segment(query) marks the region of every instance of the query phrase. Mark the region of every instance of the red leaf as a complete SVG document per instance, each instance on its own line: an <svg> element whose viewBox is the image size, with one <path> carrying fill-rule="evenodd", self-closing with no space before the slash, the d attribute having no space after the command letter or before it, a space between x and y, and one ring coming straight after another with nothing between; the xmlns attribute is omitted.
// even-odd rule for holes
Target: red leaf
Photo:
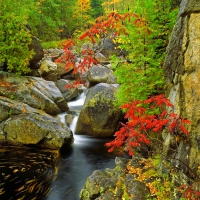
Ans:
<svg viewBox="0 0 200 200"><path fill-rule="evenodd" d="M177 124L177 121L173 121L169 126L169 131L172 133L174 130Z"/></svg>
<svg viewBox="0 0 200 200"><path fill-rule="evenodd" d="M131 142L128 143L128 144L133 147L136 147L141 146L140 143L139 143L135 141Z"/></svg>
<svg viewBox="0 0 200 200"><path fill-rule="evenodd" d="M183 133L187 135L188 133L189 135L189 133L185 127L181 125L179 126L181 127L179 127L182 132Z"/></svg>
<svg viewBox="0 0 200 200"><path fill-rule="evenodd" d="M159 116L162 118L166 116L167 112L165 109Z"/></svg>
<svg viewBox="0 0 200 200"><path fill-rule="evenodd" d="M131 14L136 18L140 18L138 17L140 16L134 13Z"/></svg>
<svg viewBox="0 0 200 200"><path fill-rule="evenodd" d="M112 147L107 151L110 152L114 152L112 151L116 148L114 146Z"/></svg>
<svg viewBox="0 0 200 200"><path fill-rule="evenodd" d="M193 191L196 196L200 196L200 192L196 190Z"/></svg>
<svg viewBox="0 0 200 200"><path fill-rule="evenodd" d="M88 31L86 32L78 38L81 39L79 40L83 40L85 37L89 36L89 32Z"/></svg>
<svg viewBox="0 0 200 200"><path fill-rule="evenodd" d="M105 143L106 148L107 147L110 147L114 144L111 142L107 143Z"/></svg>
<svg viewBox="0 0 200 200"><path fill-rule="evenodd" d="M181 119L181 122L185 124L190 124L191 122L191 120L189 120Z"/></svg>
<svg viewBox="0 0 200 200"><path fill-rule="evenodd" d="M134 25L138 24L139 21L140 23L140 19L135 19L137 20L134 20L133 24L136 24Z"/></svg>
<svg viewBox="0 0 200 200"><path fill-rule="evenodd" d="M59 63L63 61L63 59L62 58L58 58L55 62L55 63Z"/></svg>

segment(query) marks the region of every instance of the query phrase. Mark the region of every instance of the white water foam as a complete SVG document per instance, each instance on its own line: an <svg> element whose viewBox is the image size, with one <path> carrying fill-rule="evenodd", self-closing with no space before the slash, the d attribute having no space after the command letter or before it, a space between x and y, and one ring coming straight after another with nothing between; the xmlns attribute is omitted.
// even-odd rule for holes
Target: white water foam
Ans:
<svg viewBox="0 0 200 200"><path fill-rule="evenodd" d="M59 116L61 122L65 124L66 124L66 118L65 120L66 115L74 115L74 117L69 127L73 133L74 135L75 143L78 143L79 139L78 140L79 136L75 135L75 131L79 115L84 104L84 100L85 102L87 88L86 88L82 86L81 91L82 89L82 92L74 101L68 102L69 111L71 112L67 113L63 113L58 115L58 118ZM74 114L70 114L72 113L74 112Z"/></svg>

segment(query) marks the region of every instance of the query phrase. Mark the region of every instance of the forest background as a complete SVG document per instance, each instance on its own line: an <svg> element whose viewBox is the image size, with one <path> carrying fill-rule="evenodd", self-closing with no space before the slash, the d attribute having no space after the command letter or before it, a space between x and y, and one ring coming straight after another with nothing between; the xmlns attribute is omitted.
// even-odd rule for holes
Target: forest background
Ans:
<svg viewBox="0 0 200 200"><path fill-rule="evenodd" d="M71 64L75 71L77 72L84 68L85 58L79 66L74 66L69 55L73 55L71 50L76 42L82 40L90 41L93 45L98 43L102 38L113 36L112 39L114 43L118 43L118 47L129 53L124 57L117 57L114 55L110 57L113 69L120 87L117 96L117 105L122 107L125 111L129 110L126 104L132 105L135 101L143 101L151 97L163 93L164 89L164 78L162 66L164 60L165 52L178 10L175 5L177 1L171 0L147 0L143 1L137 0L112 0L108 1L102 0L74 0L70 1L62 0L41 0L37 1L23 0L17 1L5 0L7 1L0 0L0 17L1 21L0 34L0 63L6 63L8 71L20 74L25 74L29 71L28 64L34 53L28 47L31 41L32 34L38 37L46 48L51 47L63 47L62 39L69 41L64 43L65 54L69 54L64 59L68 58L66 65ZM174 118L163 113L163 109L153 109L145 105L146 111L143 111L147 117L145 121L149 120L149 127L152 129L159 126L158 131L173 122L171 130L178 127L180 123L175 123ZM146 136L138 143L132 143L133 138L138 138L129 133L129 138L119 138L110 145L114 147L118 147L125 143L133 147L140 145L139 143L145 143ZM161 120L151 125L152 119L148 119L150 115L157 116L162 113ZM139 121L137 116L142 114L137 112L136 117L138 122L130 127L138 126ZM136 108L144 103L138 102ZM169 118L171 119L163 122L163 118ZM122 130L119 135L126 135ZM128 151L132 155L132 148ZM91 66L94 62L89 60ZM161 97L159 104L163 101ZM92 59L92 53L89 58ZM186 133L185 130L180 132Z"/></svg>
<svg viewBox="0 0 200 200"><path fill-rule="evenodd" d="M126 124L122 124L122 128L115 133L116 139L106 144L110 152L117 147L128 152L131 157L135 154L134 149L142 148L143 153L145 147L150 145L152 136L151 133L161 133L164 128L168 127L168 132L173 133L176 140L179 136L175 133L179 132L183 137L189 134L184 126L190 122L169 111L166 107L172 107L169 101L162 95L165 90L163 66L166 48L168 44L171 32L175 23L180 0L71 0L0 0L0 65L6 63L8 71L23 74L27 74L29 62L35 52L29 50L28 46L31 42L32 34L39 38L44 48L64 48L66 52L70 53L75 43L69 43L76 40L76 46L82 39L97 45L102 36L105 37L111 34L118 37L112 38L114 43L118 43L119 47L129 53L126 57L118 57L114 55L110 58L113 70L117 78L120 88L117 95L117 100L116 104L122 108L125 112ZM156 196L162 199L169 199L169 195L173 196L174 194L168 192L173 191L174 186L168 178L163 179L165 184L163 190L162 183L157 183L156 180L160 180L160 176L154 168L154 177L159 176L151 184L150 188L154 195L156 190ZM190 189L185 191L192 196L191 187L187 187ZM200 197L200 193L194 190L196 196ZM62 44L63 39L70 42ZM138 174L143 179L145 174ZM152 162L159 160L160 164L160 158L152 160ZM152 174L152 170L147 172Z"/></svg>

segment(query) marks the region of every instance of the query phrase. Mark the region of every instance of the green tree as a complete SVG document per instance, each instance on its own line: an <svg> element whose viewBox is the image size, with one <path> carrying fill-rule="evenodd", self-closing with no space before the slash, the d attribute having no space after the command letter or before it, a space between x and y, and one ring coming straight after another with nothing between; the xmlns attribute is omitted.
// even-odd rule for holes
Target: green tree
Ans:
<svg viewBox="0 0 200 200"><path fill-rule="evenodd" d="M29 10L24 6L29 0L18 1L14 1L8 0L6 2L2 1L0 3L0 19L1 23L0 36L0 62L4 63L7 67L8 71L14 72L19 74L28 72L31 70L27 67L29 66L29 62L35 52L29 50L29 45L32 39L30 31L27 28L27 21L26 21Z"/></svg>
<svg viewBox="0 0 200 200"><path fill-rule="evenodd" d="M96 18L103 14L104 10L102 6L102 2L103 4L102 0L91 0L91 9L90 13L93 18Z"/></svg>
<svg viewBox="0 0 200 200"><path fill-rule="evenodd" d="M126 29L126 35L121 34L116 41L120 44L120 48L124 49L129 53L125 59L118 60L118 58L115 58L115 63L113 66L118 82L120 86L117 96L119 106L125 103L130 103L136 100L143 100L148 98L149 96L160 93L162 89L164 81L163 77L164 78L162 70L162 63L164 58L166 46L167 46L169 35L172 29L172 26L175 22L177 11L172 12L170 8L170 1L168 0L159 1L155 0L149 0L143 1L135 0L134 7L129 8L131 13L138 13L132 16L131 18L129 14L125 15L128 19L128 23L124 21L124 25Z"/></svg>

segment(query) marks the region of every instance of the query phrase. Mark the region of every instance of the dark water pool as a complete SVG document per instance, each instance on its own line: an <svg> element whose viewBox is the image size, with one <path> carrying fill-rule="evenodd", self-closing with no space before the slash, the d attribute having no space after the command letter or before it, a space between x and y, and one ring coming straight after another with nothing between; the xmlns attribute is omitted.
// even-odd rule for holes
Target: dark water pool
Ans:
<svg viewBox="0 0 200 200"><path fill-rule="evenodd" d="M61 152L61 156L57 151L43 150L28 148L27 149L7 147L0 150L0 200L79 200L79 194L82 187L83 187L87 177L96 169L103 170L106 168L115 168L114 160L116 155L107 153L107 149L104 145L109 139L99 139L88 136L75 136L75 143L70 147Z"/></svg>

